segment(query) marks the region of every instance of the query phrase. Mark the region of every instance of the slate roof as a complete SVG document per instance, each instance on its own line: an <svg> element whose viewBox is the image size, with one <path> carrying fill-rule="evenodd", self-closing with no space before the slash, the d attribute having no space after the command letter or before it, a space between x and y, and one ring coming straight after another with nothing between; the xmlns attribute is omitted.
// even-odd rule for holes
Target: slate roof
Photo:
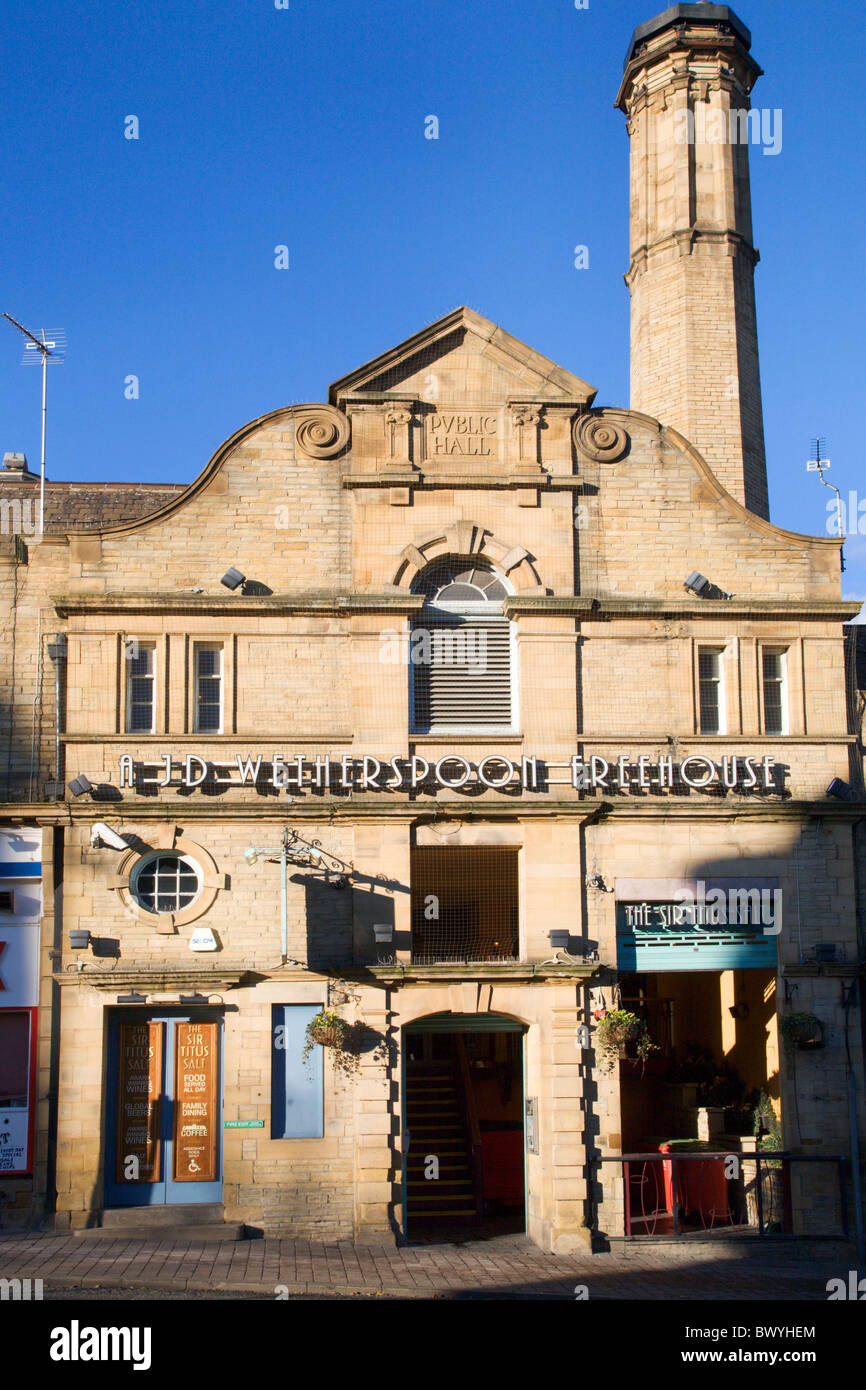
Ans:
<svg viewBox="0 0 866 1390"><path fill-rule="evenodd" d="M45 482L45 534L64 534L70 531L94 530L143 518L159 509L185 488L185 484L125 482ZM0 502L18 499L23 503L30 501L30 507L21 509L25 523L23 537L26 542L26 522L35 523L39 502L39 479L37 475L5 477L0 470Z"/></svg>

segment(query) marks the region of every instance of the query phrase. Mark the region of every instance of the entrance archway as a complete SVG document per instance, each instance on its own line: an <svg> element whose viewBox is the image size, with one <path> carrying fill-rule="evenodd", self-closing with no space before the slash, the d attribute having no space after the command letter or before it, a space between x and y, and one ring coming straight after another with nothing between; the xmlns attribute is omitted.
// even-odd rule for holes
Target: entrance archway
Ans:
<svg viewBox="0 0 866 1390"><path fill-rule="evenodd" d="M420 1018L405 1028L402 1071L403 1119L403 1229L409 1239L478 1239L500 1234L523 1234L526 1229L524 1110L525 1080L524 1037L527 1025L506 1015L443 1013Z"/></svg>

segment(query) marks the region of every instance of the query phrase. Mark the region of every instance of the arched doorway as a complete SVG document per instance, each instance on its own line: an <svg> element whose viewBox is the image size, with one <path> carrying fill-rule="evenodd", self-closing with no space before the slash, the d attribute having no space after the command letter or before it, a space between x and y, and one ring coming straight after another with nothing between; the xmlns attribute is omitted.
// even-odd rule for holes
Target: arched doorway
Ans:
<svg viewBox="0 0 866 1390"><path fill-rule="evenodd" d="M404 1029L403 1064L403 1229L410 1240L480 1239L502 1234L522 1234L526 1231L524 1079L524 1039L526 1025L508 1016L496 1014L460 1014L448 1012L420 1018Z"/></svg>

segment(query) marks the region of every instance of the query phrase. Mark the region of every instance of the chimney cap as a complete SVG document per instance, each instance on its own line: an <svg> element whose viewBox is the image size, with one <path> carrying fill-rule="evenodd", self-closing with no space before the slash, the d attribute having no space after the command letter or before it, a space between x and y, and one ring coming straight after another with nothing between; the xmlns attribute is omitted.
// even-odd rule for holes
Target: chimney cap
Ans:
<svg viewBox="0 0 866 1390"><path fill-rule="evenodd" d="M35 477L36 475L31 473L28 467L26 455L21 452L7 452L3 454L2 467L2 472L22 477Z"/></svg>
<svg viewBox="0 0 866 1390"><path fill-rule="evenodd" d="M623 66L627 68L634 55L636 48L647 39L661 31L676 24L689 21L706 22L728 25L748 50L751 46L751 33L728 5L719 5L700 0L700 3L676 4L635 28Z"/></svg>

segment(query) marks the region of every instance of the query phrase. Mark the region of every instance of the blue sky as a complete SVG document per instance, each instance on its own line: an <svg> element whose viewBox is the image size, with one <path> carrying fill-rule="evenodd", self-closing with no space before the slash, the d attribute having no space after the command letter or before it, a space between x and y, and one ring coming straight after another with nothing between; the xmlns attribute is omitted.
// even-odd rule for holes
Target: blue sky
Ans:
<svg viewBox="0 0 866 1390"><path fill-rule="evenodd" d="M325 399L329 382L463 302L598 387L598 404L628 404L627 143L623 116L612 107L631 30L665 6L628 0L502 0L375 0L290 0L286 11L270 0L4 1L0 23L5 78L0 91L2 308L32 327L66 330L68 359L50 374L49 478L192 480L222 440L247 420L289 401ZM860 83L866 19L859 3L825 7L794 0L784 6L744 2L736 11L752 31L754 56L765 70L754 103L783 111L783 150L775 157L752 151L759 332L773 521L795 529L824 535L828 494L804 468L812 434L826 435L834 483L866 500L859 408L862 397L866 201ZM25 450L34 468L39 458L39 372L22 368L18 335L0 320L0 450ZM866 596L866 534L849 537L844 592ZM589 246L589 270L574 270L573 247ZM274 269L274 247L289 246L289 270ZM425 116L439 118L439 140L424 139ZM141 122L138 141L124 139L125 117ZM125 399L124 380L139 377L139 400Z"/></svg>

